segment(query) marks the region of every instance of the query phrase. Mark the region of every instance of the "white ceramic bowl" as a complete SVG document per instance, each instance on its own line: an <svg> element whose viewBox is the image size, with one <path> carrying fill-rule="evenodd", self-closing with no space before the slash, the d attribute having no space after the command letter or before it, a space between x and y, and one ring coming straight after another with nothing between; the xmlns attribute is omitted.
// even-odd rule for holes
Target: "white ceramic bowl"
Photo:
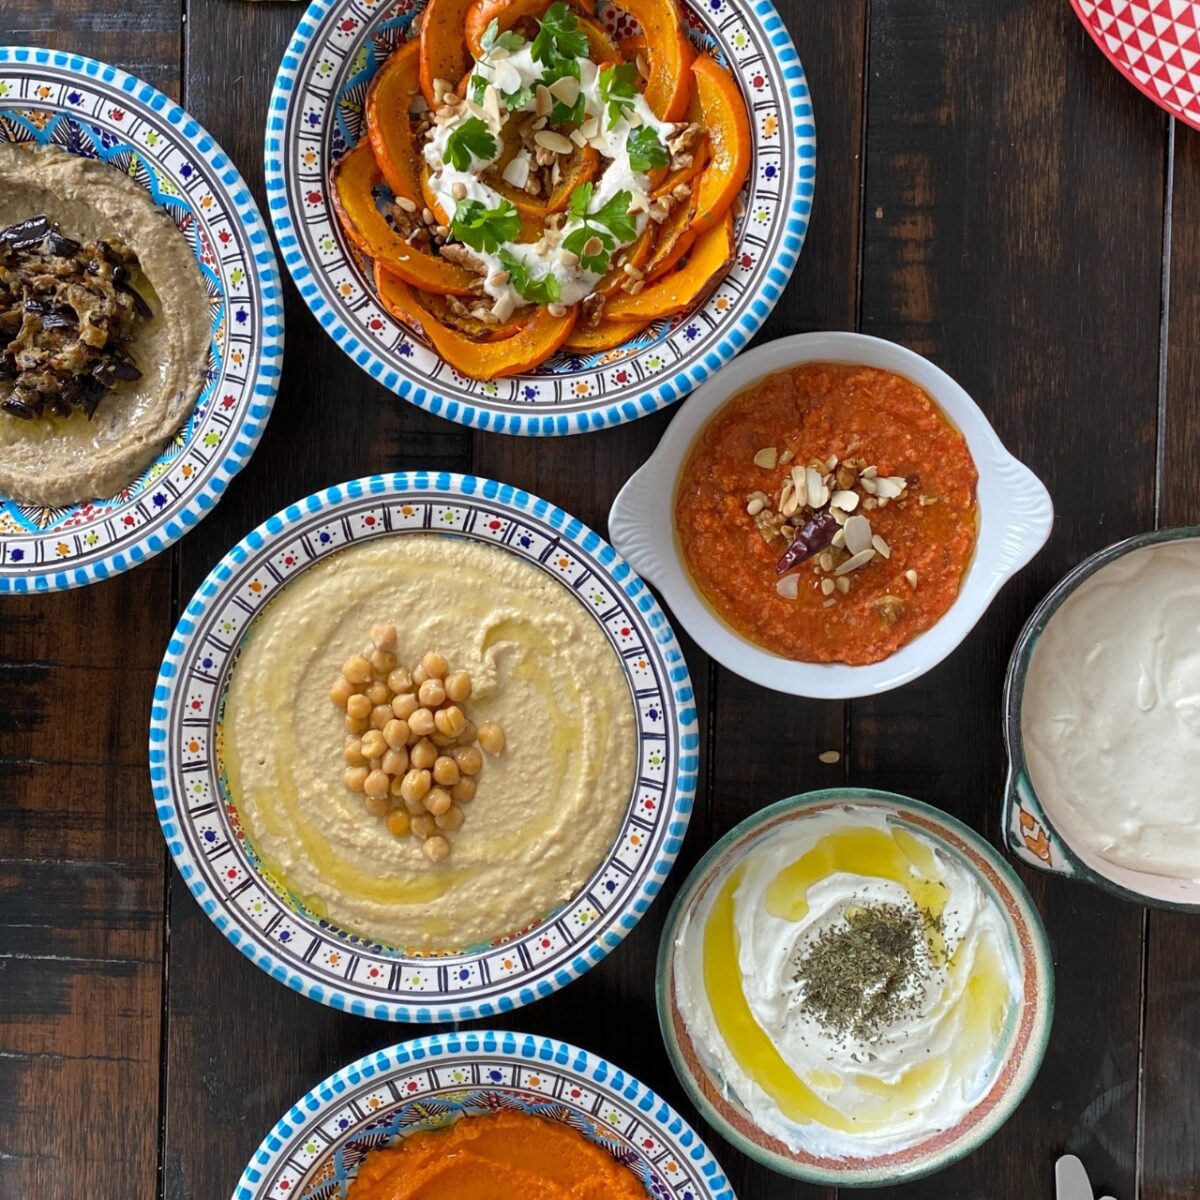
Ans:
<svg viewBox="0 0 1200 1200"><path fill-rule="evenodd" d="M707 654L732 671L760 685L791 694L817 698L842 699L884 692L917 678L947 657L969 633L1004 583L1032 559L1049 535L1054 513L1049 495L1039 480L1006 450L978 406L954 380L927 359L895 343L856 333L818 332L778 339L739 357L685 402L650 459L632 476L615 499L609 516L610 540L641 576L657 588L677 620ZM860 666L798 662L769 652L737 633L718 616L700 594L683 559L673 520L678 478L698 433L725 403L764 376L808 362L851 362L898 373L923 388L964 436L979 473L977 493L980 521L977 545L956 601L938 623L879 663Z"/></svg>

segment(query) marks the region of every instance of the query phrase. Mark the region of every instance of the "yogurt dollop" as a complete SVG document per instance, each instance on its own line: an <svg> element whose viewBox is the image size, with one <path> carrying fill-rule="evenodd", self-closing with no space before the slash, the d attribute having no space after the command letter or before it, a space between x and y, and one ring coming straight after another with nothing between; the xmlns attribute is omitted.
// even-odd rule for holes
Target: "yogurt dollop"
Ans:
<svg viewBox="0 0 1200 1200"><path fill-rule="evenodd" d="M902 1150L955 1125L985 1096L997 1078L1023 984L1005 916L965 865L884 810L846 805L783 824L759 842L721 879L715 881L685 920L677 937L673 976L680 1011L698 1049L760 1128L795 1150L837 1158L873 1156ZM905 906L937 919L916 965L919 980L896 1016L867 1035L831 1030L809 1008L796 966L824 931L845 923L847 915L871 905Z"/></svg>
<svg viewBox="0 0 1200 1200"><path fill-rule="evenodd" d="M1025 684L1022 705L1022 737L1031 782L1050 819L1072 844L1117 865L1163 876L1200 877L1200 801L1196 800L1200 771L1200 539L1147 546L1116 559L1091 575L1054 613L1036 645Z"/></svg>

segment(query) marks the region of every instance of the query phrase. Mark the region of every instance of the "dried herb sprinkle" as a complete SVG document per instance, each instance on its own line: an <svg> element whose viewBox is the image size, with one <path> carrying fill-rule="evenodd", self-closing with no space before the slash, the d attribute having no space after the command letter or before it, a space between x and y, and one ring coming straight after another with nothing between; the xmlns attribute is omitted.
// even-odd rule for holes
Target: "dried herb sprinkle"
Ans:
<svg viewBox="0 0 1200 1200"><path fill-rule="evenodd" d="M928 913L913 906L890 903L873 903L854 907L838 922L817 935L797 963L793 981L803 986L801 1010L829 1032L839 1036L851 1035L861 1042L873 1041L897 1018L920 1007L931 971L927 929L936 924Z"/></svg>

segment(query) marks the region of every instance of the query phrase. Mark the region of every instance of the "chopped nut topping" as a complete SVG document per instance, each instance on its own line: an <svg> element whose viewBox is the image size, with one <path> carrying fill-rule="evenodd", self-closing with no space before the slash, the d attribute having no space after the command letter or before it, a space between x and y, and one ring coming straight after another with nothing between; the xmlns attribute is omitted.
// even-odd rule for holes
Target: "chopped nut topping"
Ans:
<svg viewBox="0 0 1200 1200"><path fill-rule="evenodd" d="M768 447L758 451L754 456L754 460L755 465L765 469L773 469L777 465L778 457L777 451L775 447Z"/></svg>

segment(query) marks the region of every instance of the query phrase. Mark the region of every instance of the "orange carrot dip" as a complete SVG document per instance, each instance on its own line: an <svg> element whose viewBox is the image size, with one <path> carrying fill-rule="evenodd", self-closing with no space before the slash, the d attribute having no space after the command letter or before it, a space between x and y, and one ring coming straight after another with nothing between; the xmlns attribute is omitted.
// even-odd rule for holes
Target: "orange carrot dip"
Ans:
<svg viewBox="0 0 1200 1200"><path fill-rule="evenodd" d="M447 1129L413 1134L395 1146L370 1153L348 1191L346 1200L493 1200L497 1197L526 1197L538 1200L649 1200L639 1178L571 1127L516 1111L504 1111L494 1115L464 1118Z"/></svg>
<svg viewBox="0 0 1200 1200"><path fill-rule="evenodd" d="M943 616L957 595L977 538L976 471L964 438L918 385L892 372L846 364L810 363L766 377L726 404L700 433L684 469L676 499L676 526L687 566L708 602L736 632L774 653L793 660L861 665L882 661Z"/></svg>

